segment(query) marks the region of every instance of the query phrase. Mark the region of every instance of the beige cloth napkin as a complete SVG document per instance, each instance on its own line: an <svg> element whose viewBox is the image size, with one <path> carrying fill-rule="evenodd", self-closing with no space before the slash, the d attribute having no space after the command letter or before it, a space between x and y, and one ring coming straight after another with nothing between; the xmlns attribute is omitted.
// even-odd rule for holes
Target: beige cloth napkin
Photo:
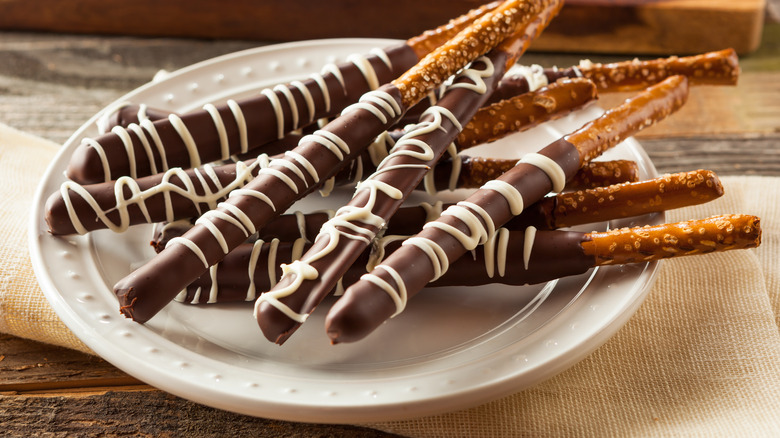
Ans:
<svg viewBox="0 0 780 438"><path fill-rule="evenodd" d="M780 235L780 179L756 177L723 177L727 195L715 202L668 213L670 222L732 212L760 215L764 232L761 248L666 261L657 282L644 304L624 328L587 358L561 374L522 392L472 409L413 420L370 425L376 428L405 435L424 437L587 436L780 436L780 258L778 254ZM0 124L0 234L3 244L0 254L0 332L90 352L57 318L37 286L28 257L27 226L33 191L44 170L42 164L55 155L57 145L19 132Z"/></svg>

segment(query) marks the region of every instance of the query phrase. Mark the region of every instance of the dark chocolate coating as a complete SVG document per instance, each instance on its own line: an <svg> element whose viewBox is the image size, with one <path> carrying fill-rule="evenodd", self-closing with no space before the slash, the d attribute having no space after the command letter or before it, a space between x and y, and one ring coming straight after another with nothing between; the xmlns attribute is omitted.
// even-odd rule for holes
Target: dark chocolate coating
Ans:
<svg viewBox="0 0 780 438"><path fill-rule="evenodd" d="M538 231L534 242L528 269L524 269L524 230L509 232L506 259L507 269L503 276L495 273L491 276L487 271L483 246L476 248L473 257L461 257L442 277L427 286L432 287L475 286L490 284L520 285L541 283L562 277L581 274L594 266L594 257L584 254L581 243L589 238L584 233L561 231ZM216 276L217 286L216 303L245 301L250 284L249 274L250 258L254 244L248 243L240 246L218 264ZM261 247L253 278L256 292L268 290L270 286L268 266L271 243L264 242ZM211 273L206 273L189 285L183 302L192 303L197 296L195 304L207 304L207 296L212 287ZM341 283L345 287L352 285L365 273L371 250L365 249L345 273ZM274 263L277 281L281 274L280 264L292 263L293 243L281 242L276 245ZM388 243L384 254L389 255L400 246L401 240ZM362 299L359 292L350 296L348 300ZM373 315L358 315L359 320L370 319ZM387 311L395 311L394 304L390 302ZM348 302L339 306L351 306Z"/></svg>
<svg viewBox="0 0 780 438"><path fill-rule="evenodd" d="M158 312L189 284L222 258L231 250L244 242L247 237L244 229L218 218L217 214L225 214L235 218L227 206L232 206L243 212L258 230L286 210L296 201L317 188L321 183L335 174L345 165L363 152L371 140L391 126L403 114L400 93L395 86L388 84L379 89L393 99L401 110L400 114L390 114L383 108L374 103L368 103L385 116L384 122L370 111L358 108L343 115L321 129L341 139L351 148L341 159L322 145L312 140L303 141L293 150L305 158L314 166L320 181L311 181L307 170L291 157L285 156L274 161L285 160L302 171L305 181L286 166L272 163L270 167L284 174L294 182L298 189L297 193L281 179L272 173L262 172L244 187L248 190L264 194L272 199L275 209L261 200L251 196L234 196L225 201L222 207L212 211L202 218L210 221L223 235L227 251L223 250L222 245L205 225L196 225L183 236L199 248L202 252L208 266L193 251L183 244L170 245L149 262L118 282L113 289L119 300L121 313L139 322L145 322Z"/></svg>
<svg viewBox="0 0 780 438"><path fill-rule="evenodd" d="M141 120L139 117L140 106L135 104L128 104L122 106L108 117L106 120L106 132L110 131L115 126L126 128L132 124L139 124ZM146 118L151 121L155 121L167 118L172 112L156 108L146 107L145 112Z"/></svg>
<svg viewBox="0 0 780 438"><path fill-rule="evenodd" d="M102 182L131 174L124 142L119 135L109 132L94 139L104 148L111 170L111 175L104 175L102 164L94 148L85 143L78 146L73 155L66 173L70 179L83 184ZM369 90L369 85L358 68L350 62L338 64L347 88L342 88L337 77L328 72L322 76L330 91L331 103L330 110L326 112L324 97L318 83L312 79L301 81L311 93L315 103L314 119L332 116L340 113L343 109ZM264 94L237 101L247 122L247 141L249 145L260 146L278 138L275 113L272 104ZM205 163L221 159L219 136L211 116L206 110L198 110L182 115L181 119L190 132L199 150L201 163ZM366 57L374 68L381 85L391 81L416 63L418 58L406 44L384 49L392 64L392 70L376 55ZM166 118L153 122L166 149L166 156L169 167L193 167L186 147L170 121ZM231 155L240 153L239 129L235 118L227 105L220 105L216 107L224 121ZM151 167L140 140L134 131L126 130L132 140L136 158L137 176L151 175ZM291 108L284 94L277 90L276 94L283 110L285 123L284 132L289 132L299 127L292 125ZM302 121L310 118L305 100L300 90L293 86L286 86L294 97ZM158 169L165 168L155 147L152 149ZM152 142L151 137L144 130L144 134Z"/></svg>
<svg viewBox="0 0 780 438"><path fill-rule="evenodd" d="M406 155L392 156L383 166L390 170L374 174L371 179L383 182L399 190L403 195L398 199L393 199L381 191L377 191L375 204L370 213L383 218L387 223L408 196L420 183L428 171L439 159L457 136L459 130L448 117L441 117L442 128L414 137L430 146L434 157L427 161ZM294 293L278 300L300 314L308 314L324 299L368 245L360 239L340 238L334 249L323 256L309 263L319 274L316 279L303 281ZM467 123L482 105L503 74L508 57L506 51L494 50L487 55L493 65L494 73L489 77L482 78L488 92L482 93L466 88L450 88L436 105L450 111L461 125ZM301 325L267 302L261 302L256 313L259 326L268 340L281 344ZM348 205L358 207L366 206L370 195L368 189L357 192ZM329 237L317 240L307 254L317 253L329 245ZM277 287L283 287L294 281L290 276L281 279ZM420 146L412 144L403 147L407 150L420 151ZM420 121L433 121L434 115L427 115ZM372 234L380 231L365 226ZM479 68L482 62L476 60L474 67ZM460 77L457 81L473 81ZM416 167L393 167L409 165ZM398 142L394 148L399 148Z"/></svg>
<svg viewBox="0 0 780 438"><path fill-rule="evenodd" d="M504 76L487 103L490 104L502 101L527 92L530 90L527 80L524 75L516 74L510 74ZM544 73L548 83L552 83L562 78L574 78L578 77L574 68L570 68L558 70L550 68L544 69Z"/></svg>
<svg viewBox="0 0 780 438"><path fill-rule="evenodd" d="M333 342L341 342L347 339L353 340L362 338L395 312L395 306L385 292L371 282L359 281L345 291L344 295L329 313L327 331ZM397 273L402 271L408 299L412 297L434 279L435 273L427 255L419 248L413 245L404 245L387 258L382 264L392 267ZM530 205L540 200L553 189L552 182L544 171L533 165L521 162L498 179L511 185L520 193L524 205ZM498 192L490 189L480 189L466 199L483 208L497 228L502 226L514 217L506 198ZM580 168L580 157L576 147L564 139L559 139L540 150L539 154L549 157L561 167L568 182ZM451 264L456 262L468 251L452 234L435 227L428 227L416 235L437 242ZM454 227L469 235L469 231L463 222L455 216L442 215L438 221ZM376 269L372 272L390 284L396 283L384 269ZM369 294L377 296L373 302L365 297ZM351 294L360 294L359 298L351 299ZM376 315L376 318L364 318L364 315ZM355 318L364 322L356 326ZM342 300L351 305L339 304Z"/></svg>
<svg viewBox="0 0 780 438"><path fill-rule="evenodd" d="M539 231L536 235L527 270L524 266L523 256L524 232L511 232L509 240L505 275L489 277L485 269L484 246L479 246L474 253L474 257L461 257L451 265L449 270L437 280L428 284L427 287L462 286L473 286L497 283L515 285L536 284L567 276L582 274L594 265L594 258L584 254L581 243L588 239L587 234L565 231ZM372 332L396 312L396 306L387 293L375 287L370 287L371 283L364 281L353 284L328 312L325 323L328 335L335 342L354 342L362 339Z"/></svg>

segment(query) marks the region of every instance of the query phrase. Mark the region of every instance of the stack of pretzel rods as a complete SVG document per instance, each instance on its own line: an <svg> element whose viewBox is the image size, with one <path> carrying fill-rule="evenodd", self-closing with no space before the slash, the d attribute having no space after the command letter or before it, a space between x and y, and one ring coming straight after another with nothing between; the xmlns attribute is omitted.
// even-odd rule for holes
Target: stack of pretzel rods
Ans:
<svg viewBox="0 0 780 438"><path fill-rule="evenodd" d="M74 153L66 173L71 180L84 184L107 181L122 176L145 176L174 167L196 167L203 163L219 160L281 138L287 133L322 118L336 115L364 93L392 80L487 14L493 12L503 4L495 2L471 11L432 31L428 31L401 44L381 50L375 50L368 56L353 56L346 63L324 66L322 73L303 81L296 81L261 91L257 96L238 101L230 100L221 105L207 104L203 109L180 116L173 114L154 122L146 119L125 128L117 127L94 139L85 139ZM110 110L107 118L112 119Z"/></svg>
<svg viewBox="0 0 780 438"><path fill-rule="evenodd" d="M404 290L423 287L430 281L439 277L449 263L486 240L501 226L523 210L523 205L531 205L552 190L560 192L580 167L629 136L665 117L683 105L687 97L687 79L681 76L675 76L649 88L576 131L545 147L538 153L528 154L509 171L486 185L464 201L447 209L441 218L428 223L421 233L442 234L437 238L449 240L447 248L426 236L414 237L375 269L379 274L369 274L368 280L356 283L348 291L365 283L385 291L376 282L388 283L388 279L378 277L383 271L396 279L395 296L405 295ZM369 186L369 190L357 190L353 200L344 211L345 220L337 214L323 229L311 250L287 267L280 281L270 292L260 295L256 303L255 316L266 338L277 343L284 343L332 288L369 242L362 236L376 233L383 222L397 209L403 197L401 190L395 195L387 186L395 188L399 182L385 178L389 173L378 173L383 186ZM387 267L399 252L405 257L402 268ZM404 282L396 276L408 268L411 278ZM419 275L420 265L431 266L426 276ZM432 132L442 135L440 129Z"/></svg>
<svg viewBox="0 0 780 438"><path fill-rule="evenodd" d="M542 16L551 18L562 4L557 1L526 2L517 0L504 2L494 10L481 17L446 43L439 47L398 78L362 96L359 102L345 109L340 116L313 134L303 138L297 147L259 171L258 175L243 188L232 192L226 201L200 217L193 228L180 238L172 240L163 251L146 264L119 281L114 287L123 315L144 323L169 302L184 288L246 239L295 202L314 190L362 152L374 138L395 124L406 110L460 69L516 34L522 35L531 28L537 34L543 26L536 20ZM527 43L527 39L517 38L517 44ZM173 271L181 272L181 276L167 275Z"/></svg>
<svg viewBox="0 0 780 438"><path fill-rule="evenodd" d="M689 85L736 85L740 70L737 54L732 48L723 50L683 57L675 56L644 61L634 60L603 64L582 60L579 65L560 69L556 67L527 66L513 67L508 74L503 77L486 103L491 104L507 100L554 83L564 78L585 78L593 82L601 94L619 91L637 91L674 75L688 76ZM126 127L132 124L138 124L143 120L155 121L169 117L170 112L127 103L110 112L111 118L105 123L110 127L117 126ZM483 128L495 129L492 120L481 120L476 119L465 126L457 141L464 145L476 142L464 137ZM429 100L424 100L416 106L417 111L409 111L406 117L417 117L428 104ZM263 150L271 156L274 152L267 151L274 146L266 144Z"/></svg>
<svg viewBox="0 0 780 438"><path fill-rule="evenodd" d="M269 163L268 157L262 156L255 160L220 166L208 166L187 170L175 168L161 174L136 179L122 178L116 181L83 186L70 182L63 183L60 190L49 197L45 206L45 218L51 235L83 234L100 229L109 229L115 232L123 232L133 225L172 221L197 217L226 199L230 192L241 187ZM433 194L446 190L478 188L513 167L518 159L500 159L457 155L434 165L426 176L424 183L415 188ZM624 182L638 181L638 169L635 161L618 160L591 163L579 170L574 179L567 184L567 190L598 187ZM353 184L363 174L352 166L336 175L334 185ZM371 169L367 163L363 169Z"/></svg>
<svg viewBox="0 0 780 438"><path fill-rule="evenodd" d="M521 285L534 284L583 273L593 267L647 262L674 257L702 254L717 251L752 248L759 245L761 232L759 218L747 215L726 215L671 224L626 228L604 232L578 232L529 228L513 230L503 227L497 230L491 239L475 249L471 256L457 259L448 271L426 286L432 287L498 284ZM301 239L283 242L273 238L269 243L260 240L242 245L176 296L176 301L194 304L206 304L255 301L257 290L273 287L279 273L278 265L296 261L310 244ZM382 322L397 313L401 301L385 293L381 298L374 296L371 302L356 301L356 295L349 295L329 316L328 331L335 342L349 342L361 339ZM364 251L335 287L335 293L354 283L377 263L385 253L391 253L405 241L406 236L386 235L377 240L372 251Z"/></svg>
<svg viewBox="0 0 780 438"><path fill-rule="evenodd" d="M661 176L652 179L562 193L548 196L528 207L520 214L511 219L504 227L510 230L516 230L532 226L538 229L555 229L625 218L675 209L708 202L723 195L723 187L715 173L706 169ZM248 241L277 239L283 242L303 239L308 242L314 241L320 229L336 213L332 210L307 213L298 211L278 216ZM451 205L439 201L433 204L425 202L418 205L401 207L389 221L383 231L384 235L412 235L421 229L426 223L439 217L442 211ZM152 242L158 252L162 250L170 239L181 235L192 226L192 219L157 224Z"/></svg>
<svg viewBox="0 0 780 438"><path fill-rule="evenodd" d="M418 123L396 142L389 154L377 167L376 171L360 182L351 201L337 211L334 217L323 226L312 247L297 260L285 267L284 273L278 284L258 297L255 314L261 329L268 339L280 343L293 333L336 284L423 179L430 169L443 155L462 128L475 114L477 108L481 107L506 71L524 51L530 41L545 27L557 10L557 4L540 15L521 32L511 36L458 74L444 92L437 104L429 107L423 114Z"/></svg>
<svg viewBox="0 0 780 438"><path fill-rule="evenodd" d="M531 227L540 230L549 230L601 221L613 220L708 202L722 195L723 189L716 175L710 171L701 170L664 176L650 180L550 196L531 206L506 224L504 228L514 233ZM280 263L289 264L300 258L304 250L308 249L317 232L334 212L318 212L310 214L299 214L282 215L263 229L256 239L238 247L200 278L188 286L185 301L199 303L200 291L209 291L209 303L237 300L253 300L258 290L267 285L273 286L279 273L277 269ZM373 242L370 251L366 250L349 268L342 279L343 284L351 284L357 272L363 273L393 250L403 237L413 234L429 221L436 219L447 205L439 203L433 205L427 204L399 209L387 226L382 237ZM154 247L165 247L166 241L183 233L192 224L178 222L158 227ZM481 271L463 274L483 275ZM233 291L223 295L224 289Z"/></svg>
<svg viewBox="0 0 780 438"><path fill-rule="evenodd" d="M649 88L581 128L540 150L538 154L527 156L512 169L484 186L466 199L444 211L439 219L427 223L420 233L405 241L401 247L345 291L344 296L329 312L327 332L334 343L366 335L346 332L340 321L352 319L363 301L367 307L377 301L377 297L390 295L398 305L395 313L402 310L407 299L414 295L428 283L442 276L454 261L492 238L498 228L523 211L524 206L537 201L548 192L562 190L565 182L581 166L625 138L626 134L650 125L670 114L683 105L687 97L687 79L681 76L673 76Z"/></svg>
<svg viewBox="0 0 780 438"><path fill-rule="evenodd" d="M70 179L47 202L47 221L53 234L85 233L102 227L120 231L135 223L161 223L153 242L158 256L114 285L121 313L143 324L173 300L195 303L254 301L254 314L265 338L282 345L324 297L336 290L341 295L326 317L326 331L334 344L363 339L381 323L404 309L408 300L426 286L530 284L578 274L596 266L646 262L671 257L754 247L760 243L760 221L753 216L729 215L678 223L585 233L558 230L708 202L724 193L714 173L700 170L638 182L636 162L594 162L607 149L674 112L685 102L689 84L734 84L740 71L733 50L690 56L599 65L586 61L567 69L516 66L517 59L560 10L561 0L507 0L488 4L399 45L323 68L320 75L263 90L249 99L213 105L183 115L124 102L106 110L98 123L101 136L78 145L66 173ZM635 96L551 144L518 160L465 156L459 152L562 116L595 100L597 91L638 91ZM293 203L318 190L326 194L335 184L357 183L352 201L335 211L284 214ZM439 191L457 188L477 188L463 202L401 207L413 190ZM574 180L591 188L578 190Z"/></svg>
<svg viewBox="0 0 780 438"><path fill-rule="evenodd" d="M71 181L63 183L59 192L52 194L46 204L46 219L50 232L56 235L86 232L106 227L119 233L134 224L173 220L200 215L204 209L212 209L232 191L242 187L258 174L260 169L269 165L268 159L261 158L216 166L208 164L202 167L186 170L176 167L163 173L137 178L126 176L113 181L84 185ZM493 122L498 127L492 130L474 131L462 140L469 146L492 141L511 133L526 130L543 122L561 117L596 100L595 88L589 80L580 79L559 82L539 90L512 98L478 110L473 119L483 123ZM483 180L507 167L509 163L495 160L479 162L478 166L470 166L470 161L464 162L453 155L449 165L448 189L474 187L474 181ZM333 178L333 185L361 179L365 171L375 168L388 153L382 142L374 142L378 146L364 153ZM430 193L443 184L433 184L433 173L427 185ZM466 149L456 145L455 150ZM467 174L464 170L476 170ZM276 151L284 153L287 148Z"/></svg>

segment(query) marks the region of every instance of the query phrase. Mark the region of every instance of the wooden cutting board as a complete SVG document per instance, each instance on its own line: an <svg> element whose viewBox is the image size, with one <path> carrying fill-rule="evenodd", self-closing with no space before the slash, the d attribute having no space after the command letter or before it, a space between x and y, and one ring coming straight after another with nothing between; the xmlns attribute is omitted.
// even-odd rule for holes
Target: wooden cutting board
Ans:
<svg viewBox="0 0 780 438"><path fill-rule="evenodd" d="M0 29L75 33L241 39L264 41L284 41L339 37L384 37L404 39L445 22L449 19L481 4L487 0L304 0L280 1L229 0L218 2L210 0L124 0L76 0L65 2L58 0L4 0L0 20ZM732 47L742 54L752 51L759 45L766 0L568 0L561 13L532 49L550 51L619 53L632 54L687 54Z"/></svg>

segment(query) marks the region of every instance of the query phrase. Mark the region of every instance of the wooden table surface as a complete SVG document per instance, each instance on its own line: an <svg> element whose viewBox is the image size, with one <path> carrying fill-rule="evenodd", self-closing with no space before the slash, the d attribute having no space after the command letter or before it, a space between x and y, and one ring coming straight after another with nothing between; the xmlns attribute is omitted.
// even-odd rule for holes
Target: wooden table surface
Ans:
<svg viewBox="0 0 780 438"><path fill-rule="evenodd" d="M99 358L6 335L0 335L0 423L6 436L94 436L113 435L158 436L221 436L227 431L255 436L390 436L380 432L352 426L300 424L249 417L205 407L165 393L139 382ZM160 69L172 70L225 53L256 46L257 42L103 37L22 33L0 33L0 122L61 144L86 120L111 101L150 80ZM743 73L738 87L693 89L688 105L676 115L638 137L661 173L707 168L724 175L780 175L780 27L770 9L778 2L769 2L770 11L759 50L741 59ZM562 66L576 63L583 55L530 53L523 62ZM600 61L620 60L626 57L598 55L591 58ZM622 96L604 96L603 106L619 100Z"/></svg>

